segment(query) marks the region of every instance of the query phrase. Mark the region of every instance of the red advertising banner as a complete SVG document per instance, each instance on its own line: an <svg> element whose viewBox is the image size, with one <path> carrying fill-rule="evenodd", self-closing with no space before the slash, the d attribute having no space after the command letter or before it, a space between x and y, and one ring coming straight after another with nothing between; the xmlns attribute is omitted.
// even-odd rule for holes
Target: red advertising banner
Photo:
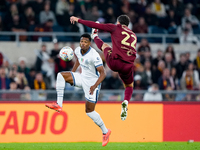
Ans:
<svg viewBox="0 0 200 150"><path fill-rule="evenodd" d="M164 110L163 115L163 140L166 141L187 141L189 140L200 141L200 103L196 102L197 103L185 103L181 104L173 103L164 105L163 112Z"/></svg>

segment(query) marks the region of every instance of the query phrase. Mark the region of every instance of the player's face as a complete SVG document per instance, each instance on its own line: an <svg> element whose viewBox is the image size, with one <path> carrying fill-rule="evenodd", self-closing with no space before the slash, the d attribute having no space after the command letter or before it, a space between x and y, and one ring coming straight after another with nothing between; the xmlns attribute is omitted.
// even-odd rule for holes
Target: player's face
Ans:
<svg viewBox="0 0 200 150"><path fill-rule="evenodd" d="M80 46L82 50L88 50L90 46L91 43L88 38L82 37L80 41Z"/></svg>

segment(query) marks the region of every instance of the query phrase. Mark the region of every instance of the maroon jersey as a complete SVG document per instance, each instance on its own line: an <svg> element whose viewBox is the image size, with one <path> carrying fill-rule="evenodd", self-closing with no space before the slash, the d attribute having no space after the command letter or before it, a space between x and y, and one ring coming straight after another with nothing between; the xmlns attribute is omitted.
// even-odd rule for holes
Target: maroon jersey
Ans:
<svg viewBox="0 0 200 150"><path fill-rule="evenodd" d="M136 57L136 46L137 38L136 36L127 26L119 24L115 25L116 24L101 24L90 21L79 19L78 22L92 28L94 28L109 32L111 34L112 46L112 54L113 56L117 55L117 57L124 61L131 63L133 63Z"/></svg>

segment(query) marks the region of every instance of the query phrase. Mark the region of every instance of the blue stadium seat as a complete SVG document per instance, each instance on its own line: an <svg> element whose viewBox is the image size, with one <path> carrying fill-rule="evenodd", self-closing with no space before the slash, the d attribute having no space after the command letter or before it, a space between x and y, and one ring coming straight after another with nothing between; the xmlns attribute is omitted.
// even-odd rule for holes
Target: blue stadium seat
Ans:
<svg viewBox="0 0 200 150"><path fill-rule="evenodd" d="M0 35L0 41L11 41L11 37L6 35Z"/></svg>
<svg viewBox="0 0 200 150"><path fill-rule="evenodd" d="M194 28L193 31L194 34L200 34L200 28Z"/></svg>
<svg viewBox="0 0 200 150"><path fill-rule="evenodd" d="M72 38L64 36L58 36L56 37L59 42L65 42L72 41ZM56 32L65 32L63 27L58 25L56 25L52 27L53 31Z"/></svg>
<svg viewBox="0 0 200 150"><path fill-rule="evenodd" d="M153 26L152 25L151 29L150 29L152 34L167 34L167 30L161 27ZM155 38L151 38L156 42L154 43L161 43L162 41L162 37L158 37L158 39L156 36Z"/></svg>

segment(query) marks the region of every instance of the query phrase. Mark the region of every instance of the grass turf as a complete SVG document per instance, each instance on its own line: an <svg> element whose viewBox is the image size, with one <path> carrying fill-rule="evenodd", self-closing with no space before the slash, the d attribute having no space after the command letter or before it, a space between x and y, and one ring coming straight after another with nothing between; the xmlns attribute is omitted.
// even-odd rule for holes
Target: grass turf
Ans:
<svg viewBox="0 0 200 150"><path fill-rule="evenodd" d="M199 150L200 148L200 142L189 143L187 142L169 142L153 143L155 142L149 143L114 143L110 142L106 147L102 147L101 144L102 143L88 142L82 142L78 143L1 143L0 146L0 150Z"/></svg>

